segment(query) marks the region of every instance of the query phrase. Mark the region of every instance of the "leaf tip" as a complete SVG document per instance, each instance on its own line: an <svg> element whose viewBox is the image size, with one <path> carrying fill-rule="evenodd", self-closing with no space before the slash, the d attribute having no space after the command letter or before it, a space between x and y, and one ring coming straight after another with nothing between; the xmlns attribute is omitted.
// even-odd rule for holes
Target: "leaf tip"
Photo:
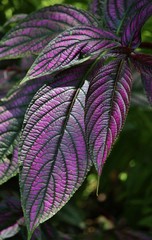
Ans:
<svg viewBox="0 0 152 240"><path fill-rule="evenodd" d="M99 196L99 192L100 180L101 175L98 175L97 183L96 194L97 198Z"/></svg>
<svg viewBox="0 0 152 240"><path fill-rule="evenodd" d="M27 76L26 76L20 81L19 85L22 85L26 82L30 80L31 79Z"/></svg>
<svg viewBox="0 0 152 240"><path fill-rule="evenodd" d="M97 198L99 194L100 180L101 176L103 167L103 164L101 164L98 168L97 172L98 171L97 185L96 192L96 193Z"/></svg>

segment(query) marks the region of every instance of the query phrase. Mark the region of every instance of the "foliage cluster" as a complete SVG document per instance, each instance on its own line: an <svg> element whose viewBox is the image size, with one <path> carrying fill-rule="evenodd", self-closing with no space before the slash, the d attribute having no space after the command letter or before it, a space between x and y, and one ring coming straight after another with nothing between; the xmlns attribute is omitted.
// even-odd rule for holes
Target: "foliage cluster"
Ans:
<svg viewBox="0 0 152 240"><path fill-rule="evenodd" d="M133 228L141 226L149 231L151 227L151 208L152 187L147 184L151 175L151 168L145 167L150 165L151 139L152 128L150 118L151 112L147 101L142 93L142 85L146 93L149 103L152 104L152 58L150 54L152 47L150 35L148 40L143 32L149 32L146 27L151 24L152 4L151 0L123 1L110 1L94 0L89 7L89 11L81 10L69 5L55 5L43 8L28 15L20 14L8 21L3 28L13 27L2 38L0 45L1 72L0 131L0 184L4 183L19 173L21 204L18 198L13 196L8 199L8 192L0 208L6 220L2 222L0 235L2 239L13 236L19 232L24 240L25 234L24 224L28 230L28 239L67 238L54 230L49 219L59 211L83 182L93 164L99 176L97 181L93 172L87 179L88 183L87 190L82 191L82 199L87 200L95 189L94 181L99 183L103 166L124 124L130 105L131 88L133 84L132 106L125 129L111 155L102 176L102 185L106 193L99 194L98 200L113 217L120 219L119 213L123 211L124 217ZM127 239L128 235L131 239L151 239L147 235L122 227L127 223L118 222L106 215L102 209L100 218L95 216L95 223L108 230L107 239ZM85 230L87 225L76 212L75 207L70 207L73 214L73 225ZM115 189L110 188L105 180L108 176ZM142 155L136 151L139 146L145 148ZM126 205L122 211L121 205L127 197ZM67 218L70 205L65 210L65 220ZM110 201L115 209L109 209ZM80 220L83 224L78 225L76 219ZM121 188L125 186L125 192L121 193ZM138 212L142 205L142 212ZM18 59L15 63L12 59ZM90 209L89 203L86 208ZM118 231L119 227L124 230ZM146 131L142 130L144 125ZM89 214L85 216L89 219ZM148 19L147 24L143 27Z"/></svg>

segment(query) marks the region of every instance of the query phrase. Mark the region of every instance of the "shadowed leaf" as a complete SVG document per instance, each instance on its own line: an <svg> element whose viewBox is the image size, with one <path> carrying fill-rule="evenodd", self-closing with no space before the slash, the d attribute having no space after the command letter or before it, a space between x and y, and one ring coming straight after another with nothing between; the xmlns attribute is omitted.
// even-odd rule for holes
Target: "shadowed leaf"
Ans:
<svg viewBox="0 0 152 240"><path fill-rule="evenodd" d="M94 163L99 175L101 175L102 167L110 151L112 146L117 138L124 123L128 109L130 100L130 96L131 86L132 80L130 70L128 64L125 60L117 60L111 62L98 70L92 79L89 88L86 99L85 117L86 135L90 152L91 159Z"/></svg>
<svg viewBox="0 0 152 240"><path fill-rule="evenodd" d="M4 36L0 43L0 58L3 59L13 58L17 58L33 54L37 54L42 51L42 50L50 41L52 39L62 32L69 28L79 25L98 26L97 20L87 12L82 10L78 10L72 6L60 5L55 5L53 6L44 8L27 16L21 23L16 26Z"/></svg>
<svg viewBox="0 0 152 240"><path fill-rule="evenodd" d="M139 46L141 42L141 29L144 24L148 18L152 15L152 3L145 1L146 3L142 8L140 4L136 8L141 7L139 11L135 14L133 18L131 18L131 19L124 29L122 37L122 45L125 46L129 46L134 49L135 48Z"/></svg>
<svg viewBox="0 0 152 240"><path fill-rule="evenodd" d="M131 58L132 61L136 68L140 71L141 75L142 82L150 105L152 105L152 56L143 54L133 54Z"/></svg>

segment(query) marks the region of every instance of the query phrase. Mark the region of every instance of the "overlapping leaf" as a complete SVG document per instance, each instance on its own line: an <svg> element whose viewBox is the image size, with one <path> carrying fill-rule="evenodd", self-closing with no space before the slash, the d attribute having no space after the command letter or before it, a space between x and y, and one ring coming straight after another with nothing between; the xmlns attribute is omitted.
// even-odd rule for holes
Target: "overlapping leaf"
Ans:
<svg viewBox="0 0 152 240"><path fill-rule="evenodd" d="M152 56L143 54L132 54L132 55L131 59L136 68L140 71L141 75L142 82L148 99L150 104L152 105Z"/></svg>
<svg viewBox="0 0 152 240"><path fill-rule="evenodd" d="M27 75L23 81L27 81L27 80L46 75L67 68L71 67L72 65L76 65L88 60L92 55L101 53L105 50L119 45L119 42L117 42L117 37L113 34L109 32L94 27L90 27L77 27L66 31L50 42L44 49L38 57L30 69Z"/></svg>
<svg viewBox="0 0 152 240"><path fill-rule="evenodd" d="M123 60L118 60L112 61L108 64L98 70L92 79L90 84L86 99L86 106L85 110L86 114L85 116L86 134L87 139L89 146L90 154L91 158L94 163L99 175L101 174L102 167L110 151L112 146L117 138L124 123L128 109L130 100L130 95L132 79L128 62L122 59Z"/></svg>
<svg viewBox="0 0 152 240"><path fill-rule="evenodd" d="M130 46L131 48L135 48L139 46L141 42L141 29L144 24L149 17L152 16L152 3L150 2L145 1L146 3L135 15L129 22L126 26L123 32L122 39L122 45L125 46ZM142 5L138 5L137 8L141 6Z"/></svg>
<svg viewBox="0 0 152 240"><path fill-rule="evenodd" d="M84 109L85 97L88 86L87 82L84 83L84 75L89 67L80 66L67 70L59 75L58 75L55 82L50 86L45 86L40 89L33 99L31 105L26 114L23 131L21 137L21 143L20 158L23 163L23 168L20 175L20 184L22 196L22 203L27 224L29 231L29 236L38 225L54 215L68 200L80 185L83 181L89 168L89 165L85 140L84 125Z"/></svg>
<svg viewBox="0 0 152 240"><path fill-rule="evenodd" d="M18 87L13 93L2 101L0 103L0 184L1 184L16 174L17 174L18 170L17 149L13 150L15 144L16 146L17 142L17 138L21 129L22 124L25 112L29 103L36 92L44 83L46 81L42 81L42 79L35 79L35 80L22 86L19 90ZM12 153L13 155L11 159L11 157Z"/></svg>
<svg viewBox="0 0 152 240"><path fill-rule="evenodd" d="M61 5L56 5L44 8L36 12L29 15L19 24L6 34L0 43L0 59L9 58L13 58L22 57L26 55L35 54L39 53L48 43L52 39L57 35L63 31L69 28L79 25L98 26L97 20L87 12L82 10L79 10L71 6Z"/></svg>

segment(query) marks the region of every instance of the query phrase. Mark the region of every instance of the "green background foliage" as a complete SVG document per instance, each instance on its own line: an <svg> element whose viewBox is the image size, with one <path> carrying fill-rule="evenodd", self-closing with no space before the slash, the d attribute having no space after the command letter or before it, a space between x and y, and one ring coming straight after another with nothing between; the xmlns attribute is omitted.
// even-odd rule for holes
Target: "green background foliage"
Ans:
<svg viewBox="0 0 152 240"><path fill-rule="evenodd" d="M141 81L137 74L135 76L136 80L134 81L131 107L124 128L107 161L104 167L100 182L99 193L98 197L96 196L97 178L97 173L92 169L83 185L65 207L55 216L51 219L51 223L56 239L97 239L110 239L124 239L146 239L141 236L144 234L152 236L152 110L146 101L145 96L141 88ZM87 9L87 5L89 1L85 0L81 1L75 0L71 1L67 0L1 0L0 7L0 34L3 35L12 25L3 26L14 14L29 13L43 7L59 3L72 4L83 9ZM11 193L19 194L18 186L16 177L1 187L0 200L3 200L5 194ZM144 42L152 42L152 18L150 18L142 29L142 38ZM152 53L152 50L143 50L147 53ZM138 238L134 236L139 234Z"/></svg>

